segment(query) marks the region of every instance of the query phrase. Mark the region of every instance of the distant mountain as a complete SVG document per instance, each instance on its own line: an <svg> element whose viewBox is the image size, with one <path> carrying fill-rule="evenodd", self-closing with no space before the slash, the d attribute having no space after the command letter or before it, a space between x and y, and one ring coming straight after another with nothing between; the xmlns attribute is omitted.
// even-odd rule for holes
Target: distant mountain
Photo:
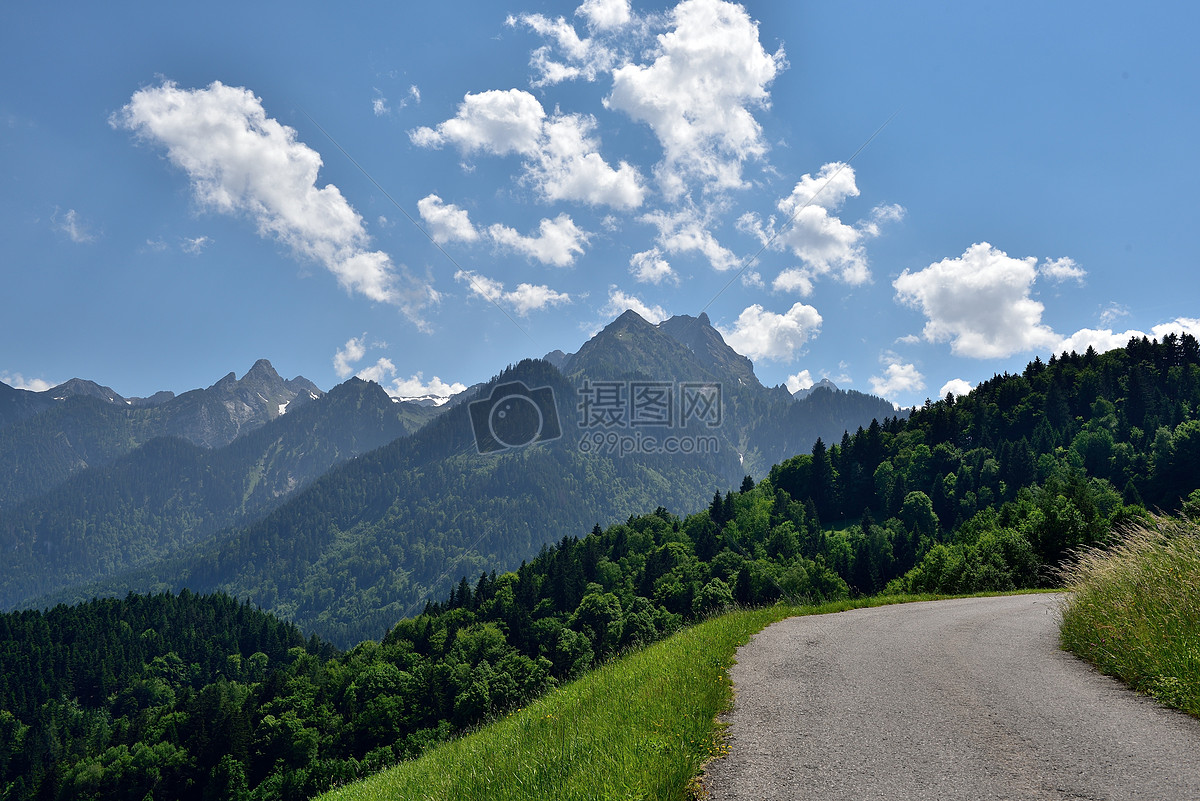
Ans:
<svg viewBox="0 0 1200 801"><path fill-rule="evenodd" d="M80 470L106 464L157 437L174 435L202 448L217 448L324 394L310 380L300 377L285 382L267 360L259 360L239 381L232 372L208 388L195 390L176 396L162 391L148 398L124 398L109 388L88 380L74 379L44 392L21 391L0 384L0 509L46 491Z"/></svg>
<svg viewBox="0 0 1200 801"><path fill-rule="evenodd" d="M892 411L890 404L861 394L820 393L826 406L794 401L785 390L763 388L749 362L728 347L706 318L674 318L658 327L627 311L557 366L542 360L526 360L449 402L441 415L419 431L333 469L260 520L222 538L188 546L178 556L121 577L81 587L51 601L182 586L202 592L219 589L249 599L343 646L377 636L396 620L417 610L426 597L441 597L460 576L512 568L546 545L657 506L680 510L708 503L714 491L738 487L746 473L762 476L775 460L810 450L818 436L837 441L846 430L869 425L876 410ZM684 410L684 392L714 393L691 399L715 401ZM530 446L505 448L495 442L508 436Z"/></svg>
<svg viewBox="0 0 1200 801"><path fill-rule="evenodd" d="M821 390L838 391L838 387L831 381L827 378L823 378L821 381L808 388L798 390L791 395L795 400L802 400L808 397L815 391Z"/></svg>
<svg viewBox="0 0 1200 801"><path fill-rule="evenodd" d="M0 517L0 553L5 553L5 565L0 574L0 607L4 608L87 581L100 579L165 558L224 529L257 519L336 465L414 431L437 414L439 410L393 402L378 384L353 379L215 450L205 449L177 437L158 437L102 467L80 471L46 494L17 504Z"/></svg>

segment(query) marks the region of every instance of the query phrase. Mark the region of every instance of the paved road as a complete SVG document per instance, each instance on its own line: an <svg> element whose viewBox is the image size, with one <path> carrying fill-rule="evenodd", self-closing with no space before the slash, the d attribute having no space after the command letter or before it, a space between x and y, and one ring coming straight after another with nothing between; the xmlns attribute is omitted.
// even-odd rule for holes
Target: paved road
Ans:
<svg viewBox="0 0 1200 801"><path fill-rule="evenodd" d="M1200 722L1135 694L1057 647L1058 595L1029 595L910 604L791 619L769 626L740 650L733 671L735 706L730 716L731 754L711 765L704 779L714 801L738 799L971 799L1200 799Z"/></svg>

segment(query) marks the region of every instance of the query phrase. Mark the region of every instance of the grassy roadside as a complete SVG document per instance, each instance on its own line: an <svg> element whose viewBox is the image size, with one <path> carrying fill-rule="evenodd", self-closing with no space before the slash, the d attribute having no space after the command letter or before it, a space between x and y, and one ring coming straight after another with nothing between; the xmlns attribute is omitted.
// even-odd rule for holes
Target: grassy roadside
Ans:
<svg viewBox="0 0 1200 801"><path fill-rule="evenodd" d="M322 796L323 801L382 801L386 799L456 800L611 799L694 799L695 781L705 761L722 753L721 726L715 717L729 706L733 695L727 673L738 647L764 627L785 617L940 598L945 596L887 596L798 608L790 606L731 612L686 629L661 642L610 662L524 708L468 735L435 748L418 758Z"/></svg>
<svg viewBox="0 0 1200 801"><path fill-rule="evenodd" d="M1107 550L1087 549L1063 573L1064 582L1073 594L1063 607L1062 646L1096 665L1098 669L1171 706L1200 717L1200 524L1178 519L1156 518L1152 525L1131 530L1120 544Z"/></svg>

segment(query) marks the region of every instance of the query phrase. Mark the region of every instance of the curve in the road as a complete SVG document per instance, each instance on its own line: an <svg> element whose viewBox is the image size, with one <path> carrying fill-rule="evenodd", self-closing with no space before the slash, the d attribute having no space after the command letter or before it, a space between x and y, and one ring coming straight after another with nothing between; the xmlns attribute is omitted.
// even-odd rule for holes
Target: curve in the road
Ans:
<svg viewBox="0 0 1200 801"><path fill-rule="evenodd" d="M731 753L708 766L704 783L714 801L738 799L970 799L1111 799L1200 800L1200 721L1139 696L1058 647L1059 595L1023 595L898 605L787 619L767 628L740 650L731 675L735 689L734 708L728 717Z"/></svg>

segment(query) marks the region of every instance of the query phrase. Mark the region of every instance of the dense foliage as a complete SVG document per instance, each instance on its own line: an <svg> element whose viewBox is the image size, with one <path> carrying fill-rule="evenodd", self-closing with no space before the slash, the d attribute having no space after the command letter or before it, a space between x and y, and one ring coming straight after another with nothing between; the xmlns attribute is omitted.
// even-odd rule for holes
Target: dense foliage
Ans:
<svg viewBox="0 0 1200 801"><path fill-rule="evenodd" d="M317 653L320 643L289 652L276 671L247 669L244 649L215 683L187 657L155 654L128 681L83 698L65 678L40 696L26 688L23 714L0 715L0 766L11 798L301 798L418 752L426 745L525 702L623 649L648 643L726 605L817 600L890 590L957 592L1034 586L1055 580L1049 569L1075 546L1105 542L1113 525L1146 517L1146 505L1170 510L1200 483L1200 346L1187 336L1153 343L1139 339L1122 351L1065 355L985 383L969 396L927 404L906 421L892 417L782 462L757 484L747 476L737 492L714 493L708 507L680 519L664 509L579 537L568 535L515 571L460 580L447 599L395 624L380 642L365 642L345 654ZM318 493L301 510L352 529L356 509L385 501L390 471L362 470L362 494L353 508L321 508ZM538 463L548 472L532 474L530 507L555 501L536 492L536 483L562 481L550 471L570 464L494 461L490 465L516 482ZM36 613L24 613L30 624L2 646L20 666L29 650L59 641L41 633ZM30 742L54 745L35 785L26 778ZM228 732L219 760L189 740L197 731ZM8 693L42 679L43 668L4 670ZM381 555L366 551L342 581L370 575ZM453 503L469 486L447 483L443 519L453 526ZM580 493L627 485L592 475L575 485ZM559 503L561 530L577 532L566 501ZM306 545L275 538L271 547L297 549L300 564ZM495 507L505 526L523 510ZM314 596L337 593L333 582L309 588ZM173 673L156 664L155 657L177 665Z"/></svg>
<svg viewBox="0 0 1200 801"><path fill-rule="evenodd" d="M73 607L0 615L0 786L3 799L177 798L209 786L209 798L225 797L212 780L253 746L246 702L252 690L301 658L322 659L335 655L333 647L303 637L297 628L225 596L200 597L185 591L179 595L131 596L123 600L105 599Z"/></svg>

